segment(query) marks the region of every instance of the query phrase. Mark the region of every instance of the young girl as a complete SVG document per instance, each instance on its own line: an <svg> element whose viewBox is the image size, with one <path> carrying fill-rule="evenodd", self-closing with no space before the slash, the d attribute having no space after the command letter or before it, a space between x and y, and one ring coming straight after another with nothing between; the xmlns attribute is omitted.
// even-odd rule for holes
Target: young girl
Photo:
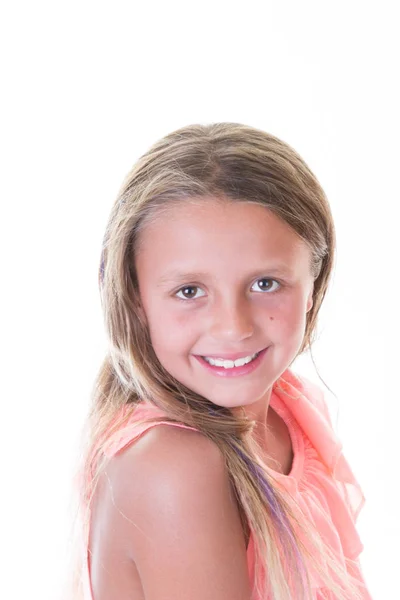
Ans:
<svg viewBox="0 0 400 600"><path fill-rule="evenodd" d="M291 146L262 131L235 123L219 123L208 126L193 125L175 131L154 145L130 171L112 210L105 236L100 273L101 296L109 347L94 389L80 484L84 540L80 592L88 600L275 600L370 599L360 567L359 556L363 547L354 524L365 499L334 433L322 391L290 368L296 357L310 347L334 262L335 235L329 204L315 176Z"/></svg>

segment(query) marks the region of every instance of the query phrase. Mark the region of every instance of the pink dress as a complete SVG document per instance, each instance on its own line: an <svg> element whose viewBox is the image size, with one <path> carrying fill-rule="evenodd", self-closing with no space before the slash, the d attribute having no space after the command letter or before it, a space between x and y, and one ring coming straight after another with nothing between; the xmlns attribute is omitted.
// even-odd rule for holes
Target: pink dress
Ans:
<svg viewBox="0 0 400 600"><path fill-rule="evenodd" d="M291 437L294 457L290 474L285 475L271 469L271 473L284 490L290 491L300 509L311 518L319 532L330 545L344 566L346 558L356 560L356 565L347 568L361 584L361 595L363 600L372 600L365 583L358 558L364 548L355 526L356 520L365 500L363 493L342 452L342 445L334 433L322 391L308 380L287 369L273 386L270 400L270 404L287 425ZM131 444L150 428L163 423L189 429L195 429L182 424L166 422L162 420L164 413L151 403L141 402L135 410L134 417L127 427L113 434L108 440L105 453L110 458ZM93 600L90 578L90 566L88 549L90 531L85 531L85 565L84 580L85 600ZM310 572L315 600L326 600L332 598L324 589L317 573ZM251 534L247 550L247 559L250 581L254 581L254 542ZM136 425L134 421L147 417L160 416L160 421L154 424ZM253 600L267 600L261 597Z"/></svg>

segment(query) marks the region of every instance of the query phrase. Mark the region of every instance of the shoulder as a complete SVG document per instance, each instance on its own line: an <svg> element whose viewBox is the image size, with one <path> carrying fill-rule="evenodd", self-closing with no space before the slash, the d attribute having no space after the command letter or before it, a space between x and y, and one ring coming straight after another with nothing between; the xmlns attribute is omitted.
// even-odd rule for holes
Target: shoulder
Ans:
<svg viewBox="0 0 400 600"><path fill-rule="evenodd" d="M132 559L141 575L147 598L170 597L190 597L194 599L208 597L220 586L224 593L214 598L250 598L245 540L237 505L223 455L215 443L199 432L161 424L150 429L132 445L111 459L105 474L108 490L103 487L103 500L105 508L103 527L118 535L126 555Z"/></svg>
<svg viewBox="0 0 400 600"><path fill-rule="evenodd" d="M163 473L167 464L173 463L180 470L197 466L198 468L216 466L223 467L223 457L217 445L199 431L164 423L158 423L148 429L132 444L123 451L113 457L108 468L109 473L118 481L125 480L125 475L134 469L137 478L143 475L143 479L149 480L149 475L155 477ZM168 477L174 476L172 471Z"/></svg>
<svg viewBox="0 0 400 600"><path fill-rule="evenodd" d="M114 492L114 497L122 507L135 511L136 517L140 514L143 519L151 516L154 523L172 518L186 520L202 502L212 501L214 495L229 492L229 479L223 456L216 444L199 432L164 424L160 424L149 430L123 452L113 458L107 470L108 477ZM168 506L180 511L178 517L168 513Z"/></svg>

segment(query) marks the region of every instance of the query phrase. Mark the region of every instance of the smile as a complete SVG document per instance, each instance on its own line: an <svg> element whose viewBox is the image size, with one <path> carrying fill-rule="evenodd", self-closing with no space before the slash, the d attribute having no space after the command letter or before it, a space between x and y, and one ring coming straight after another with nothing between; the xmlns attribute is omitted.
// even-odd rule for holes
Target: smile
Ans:
<svg viewBox="0 0 400 600"><path fill-rule="evenodd" d="M215 358L205 356L201 357L208 363L213 366L222 367L226 369L231 369L235 367L240 367L251 362L253 360L259 355L259 352L255 353L255 354L234 360L227 360Z"/></svg>
<svg viewBox="0 0 400 600"><path fill-rule="evenodd" d="M262 363L263 359L269 348L269 346L260 351L248 356L238 358L234 360L230 359L225 359L198 355L194 355L194 358L211 374L220 377L235 377L248 375L257 369L260 364Z"/></svg>

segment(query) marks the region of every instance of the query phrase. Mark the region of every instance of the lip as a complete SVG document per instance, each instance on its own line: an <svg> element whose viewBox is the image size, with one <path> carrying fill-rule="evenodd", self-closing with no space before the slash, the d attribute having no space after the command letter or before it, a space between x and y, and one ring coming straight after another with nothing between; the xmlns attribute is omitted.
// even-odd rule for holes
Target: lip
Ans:
<svg viewBox="0 0 400 600"><path fill-rule="evenodd" d="M247 375L253 372L261 363L269 347L267 347L260 351L259 355L251 362L239 367L235 367L228 369L221 367L211 365L200 356L194 354L194 356L205 369L212 374L221 377L234 377ZM250 355L241 353L243 354L239 355L229 355L240 358ZM216 358L224 358L228 355L215 355ZM211 355L205 355L207 356L214 357ZM226 360L234 360L230 359L226 358Z"/></svg>

